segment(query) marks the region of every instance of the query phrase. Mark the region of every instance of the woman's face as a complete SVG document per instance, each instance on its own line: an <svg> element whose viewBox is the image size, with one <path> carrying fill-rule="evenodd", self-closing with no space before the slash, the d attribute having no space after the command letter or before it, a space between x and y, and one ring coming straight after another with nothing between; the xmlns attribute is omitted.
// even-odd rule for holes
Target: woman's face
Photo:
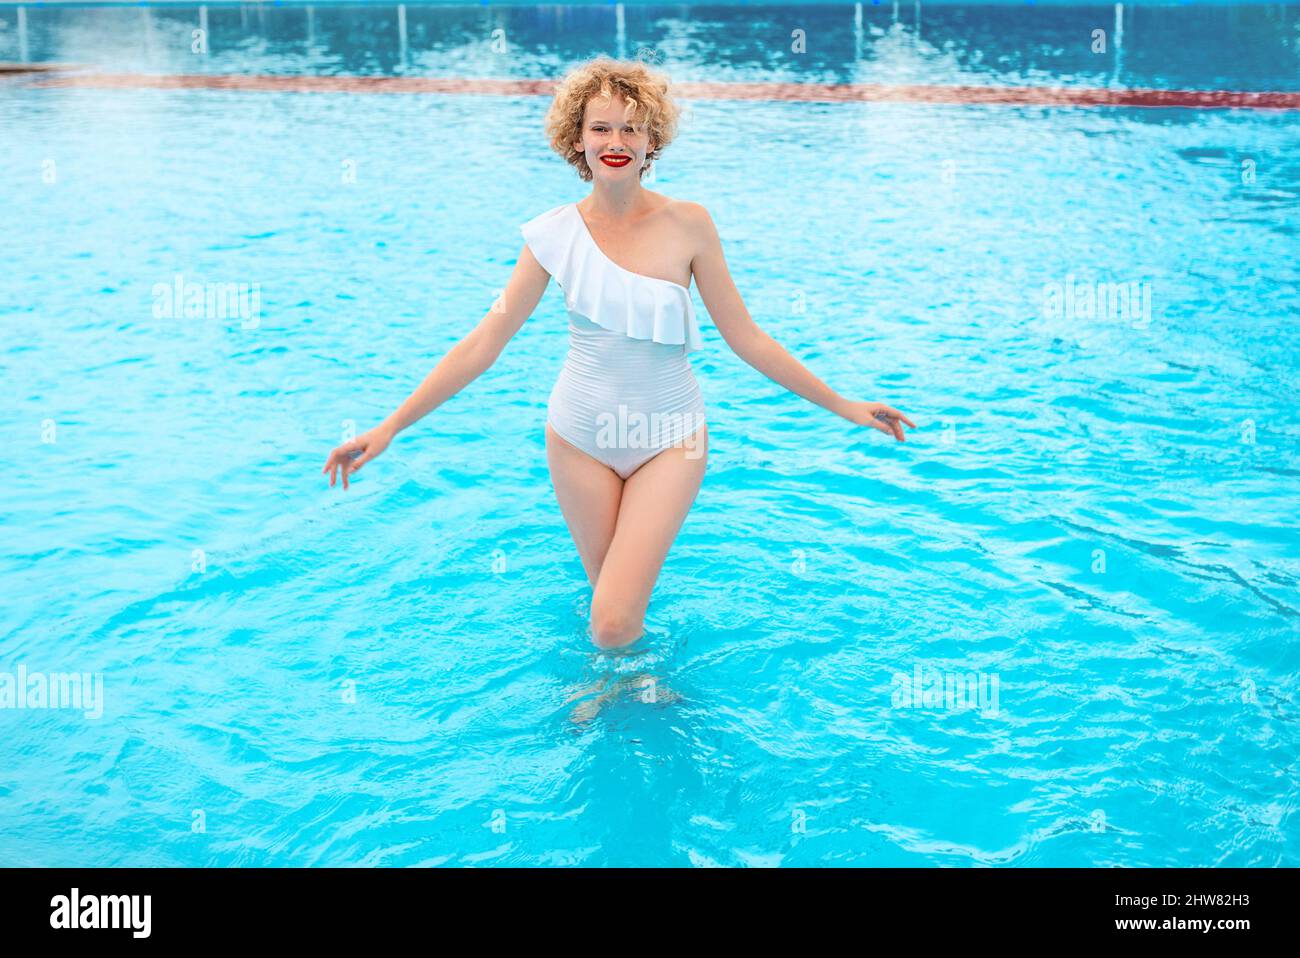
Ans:
<svg viewBox="0 0 1300 958"><path fill-rule="evenodd" d="M646 126L625 118L626 102L622 96L614 96L608 104L598 98L592 98L586 103L581 142L575 144L576 148L583 151L594 176L615 179L630 177L637 179L651 145Z"/></svg>

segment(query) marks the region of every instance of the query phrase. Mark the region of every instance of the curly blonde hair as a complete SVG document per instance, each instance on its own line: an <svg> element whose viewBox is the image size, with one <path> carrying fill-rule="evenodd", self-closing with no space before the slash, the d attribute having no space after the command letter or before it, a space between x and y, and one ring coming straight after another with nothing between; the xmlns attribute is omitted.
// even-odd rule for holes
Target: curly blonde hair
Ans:
<svg viewBox="0 0 1300 958"><path fill-rule="evenodd" d="M586 103L594 97L607 102L619 94L627 101L629 118L636 123L644 123L654 148L646 152L647 162L638 173L642 178L676 136L680 108L669 98L669 77L639 61L622 61L602 56L575 67L560 80L545 120L545 130L552 148L576 169L582 181L592 181L593 174L583 152L574 148L573 144L581 140Z"/></svg>

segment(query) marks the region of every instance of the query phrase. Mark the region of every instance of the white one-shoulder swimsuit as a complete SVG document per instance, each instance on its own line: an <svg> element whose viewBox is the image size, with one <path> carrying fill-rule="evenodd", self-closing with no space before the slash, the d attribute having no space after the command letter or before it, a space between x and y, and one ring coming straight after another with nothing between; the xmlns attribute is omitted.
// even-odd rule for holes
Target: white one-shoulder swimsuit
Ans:
<svg viewBox="0 0 1300 958"><path fill-rule="evenodd" d="M632 272L614 263L600 250L573 202L544 212L520 226L526 242L537 261L555 278L564 292L570 329L569 352L548 401L548 422L559 436L626 479L642 465L669 446L685 446L689 455L702 453L697 432L705 423L704 401L686 354L703 346L689 290L677 283Z"/></svg>

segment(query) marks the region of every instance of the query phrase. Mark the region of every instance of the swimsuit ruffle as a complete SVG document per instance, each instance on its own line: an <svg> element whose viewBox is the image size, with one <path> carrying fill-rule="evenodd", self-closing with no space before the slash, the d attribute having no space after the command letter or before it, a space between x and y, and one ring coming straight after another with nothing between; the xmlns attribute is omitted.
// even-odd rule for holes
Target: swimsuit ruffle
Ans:
<svg viewBox="0 0 1300 958"><path fill-rule="evenodd" d="M626 270L608 258L597 246L573 204L563 204L528 221L519 228L535 258L556 279L564 292L567 308L603 328L635 338L671 345L684 345L687 353L703 348L690 291L676 283Z"/></svg>

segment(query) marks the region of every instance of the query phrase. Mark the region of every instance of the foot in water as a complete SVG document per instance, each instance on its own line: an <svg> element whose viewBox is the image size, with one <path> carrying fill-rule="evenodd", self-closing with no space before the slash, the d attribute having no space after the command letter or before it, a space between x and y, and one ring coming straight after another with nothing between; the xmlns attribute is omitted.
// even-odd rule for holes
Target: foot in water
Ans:
<svg viewBox="0 0 1300 958"><path fill-rule="evenodd" d="M586 689L579 690L566 699L566 703L580 697L584 699L572 708L570 716L575 723L584 723L596 717L604 703L624 692L635 695L639 700L648 704L670 704L680 700L680 695L651 676L619 676L611 688L598 695L591 694L604 688L609 679L605 676L599 683Z"/></svg>

